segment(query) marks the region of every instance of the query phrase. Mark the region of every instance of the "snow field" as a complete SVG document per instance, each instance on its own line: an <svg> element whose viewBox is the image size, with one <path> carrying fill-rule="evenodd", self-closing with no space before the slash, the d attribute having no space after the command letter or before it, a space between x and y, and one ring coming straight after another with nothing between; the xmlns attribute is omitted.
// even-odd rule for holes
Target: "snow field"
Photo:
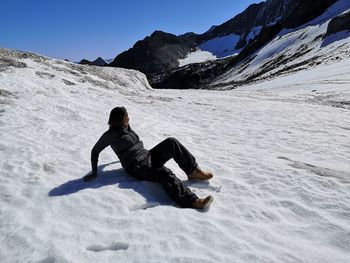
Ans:
<svg viewBox="0 0 350 263"><path fill-rule="evenodd" d="M0 87L16 96L8 98L6 104L0 104L0 201L0 262L214 262L348 262L350 258L350 193L349 141L350 119L349 110L310 101L310 81L303 81L301 74L230 91L177 90L151 90L145 81L145 76L135 71L91 68L50 60L42 63L26 59L27 68L13 68L0 72ZM109 111L114 107L123 105L129 110L130 124L149 149L167 137L175 137L192 152L203 169L213 171L215 176L209 183L188 182L185 175L173 161L166 164L199 196L214 195L214 201L208 212L202 213L192 209L178 209L157 184L137 181L126 174L111 149L105 149L100 156L99 178L89 183L82 182L81 178L90 171L90 150L101 134L106 130ZM334 94L343 100L349 99L349 87L344 77L335 82L340 75L335 75L327 85L325 76L316 96ZM344 63L333 64L333 70L345 68Z"/></svg>

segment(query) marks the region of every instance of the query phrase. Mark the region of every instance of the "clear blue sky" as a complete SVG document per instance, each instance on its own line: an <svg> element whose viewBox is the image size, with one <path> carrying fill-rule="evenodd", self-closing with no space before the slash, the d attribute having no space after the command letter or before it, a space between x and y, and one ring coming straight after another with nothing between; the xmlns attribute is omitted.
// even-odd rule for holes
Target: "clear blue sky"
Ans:
<svg viewBox="0 0 350 263"><path fill-rule="evenodd" d="M157 29L178 35L188 32L202 33L206 31L213 25L221 24L241 12L251 4L261 2L256 0L243 0L239 1L225 0L100 0L93 1L86 0L1 0L0 31L0 47L3 47L36 52L51 57L76 61L86 58L92 60L100 56L107 59L111 58L133 46L136 41L142 39Z"/></svg>

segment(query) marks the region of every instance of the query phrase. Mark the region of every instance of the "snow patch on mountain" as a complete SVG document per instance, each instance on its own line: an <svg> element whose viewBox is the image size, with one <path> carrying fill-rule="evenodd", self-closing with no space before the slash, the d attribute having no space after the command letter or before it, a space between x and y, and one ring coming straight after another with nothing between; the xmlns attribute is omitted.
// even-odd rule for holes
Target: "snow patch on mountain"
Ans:
<svg viewBox="0 0 350 263"><path fill-rule="evenodd" d="M196 63L204 62L209 60L213 60L217 58L217 57L208 51L204 51L199 49L194 52L189 53L184 59L179 59L179 67L181 67L189 64Z"/></svg>
<svg viewBox="0 0 350 263"><path fill-rule="evenodd" d="M246 41L248 44L250 40L255 38L258 34L259 35L262 29L262 26L256 26L258 27L253 27L249 33L248 33L246 37Z"/></svg>
<svg viewBox="0 0 350 263"><path fill-rule="evenodd" d="M232 55L237 53L241 50L236 50L235 47L237 44L240 38L240 36L235 34L230 34L224 36L212 39L203 43L199 45L199 48L204 51L208 51L217 57L220 58Z"/></svg>

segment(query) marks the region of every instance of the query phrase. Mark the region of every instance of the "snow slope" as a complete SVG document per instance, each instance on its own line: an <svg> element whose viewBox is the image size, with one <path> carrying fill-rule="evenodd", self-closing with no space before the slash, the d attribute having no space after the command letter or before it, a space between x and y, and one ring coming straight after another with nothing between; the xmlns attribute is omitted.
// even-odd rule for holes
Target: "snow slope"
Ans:
<svg viewBox="0 0 350 263"><path fill-rule="evenodd" d="M237 44L240 38L240 36L235 34L231 34L215 38L207 41L199 45L199 49L203 51L207 51L211 53L215 56L219 58L221 58L235 54L240 52L240 50L236 50L235 47Z"/></svg>
<svg viewBox="0 0 350 263"><path fill-rule="evenodd" d="M300 27L295 29L285 29L280 32L278 36L259 50L248 59L217 78L212 85L220 85L230 87L238 85L243 82L249 82L269 79L278 76L292 73L296 71L307 69L322 64L329 64L341 59L350 57L350 32L340 32L337 34L329 36L325 38L325 35L329 21L336 16L350 10L350 2L347 0L339 0L329 8L322 15Z"/></svg>
<svg viewBox="0 0 350 263"><path fill-rule="evenodd" d="M350 262L350 152L349 143L350 115L348 109L324 101L312 100L313 96L335 96L345 102L350 102L349 60L316 68L312 78L307 74L291 75L271 81L228 91L184 90L151 90L143 74L131 70L82 66L35 55L0 49L0 262ZM108 148L100 154L99 179L85 184L81 178L90 171L90 150L101 134L106 130L109 111L119 104L127 107L133 129L139 134L148 149L169 136L176 137L193 152L202 168L214 171L215 177L208 183L191 183L173 161L166 164L200 196L213 195L214 201L208 212L202 213L192 209L178 209L157 184L134 180L126 174L112 151ZM330 72L317 83L317 75L322 76L326 72ZM313 83L315 91L310 90L309 83Z"/></svg>
<svg viewBox="0 0 350 263"><path fill-rule="evenodd" d="M188 64L204 62L208 60L213 60L219 58L223 58L229 56L236 55L243 49L234 49L241 37L241 36L233 34L229 34L224 36L215 38L207 41L199 45L199 50L191 53L187 54L186 58L179 60L179 68ZM247 34L246 39L247 43L259 34L262 28L261 25L257 27L253 27L249 33Z"/></svg>

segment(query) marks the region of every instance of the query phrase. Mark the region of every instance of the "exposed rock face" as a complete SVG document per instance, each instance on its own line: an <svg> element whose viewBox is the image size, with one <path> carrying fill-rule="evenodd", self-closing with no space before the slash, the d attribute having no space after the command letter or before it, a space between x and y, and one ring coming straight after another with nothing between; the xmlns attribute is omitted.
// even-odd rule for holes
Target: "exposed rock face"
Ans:
<svg viewBox="0 0 350 263"><path fill-rule="evenodd" d="M215 61L208 61L201 63L190 64L180 68L176 68L163 73L152 79L150 83L153 88L170 89L199 89L210 83L208 82L215 77L223 73L226 69L232 58L228 58Z"/></svg>
<svg viewBox="0 0 350 263"><path fill-rule="evenodd" d="M283 22L286 28L294 28L299 26L315 18L320 15L329 7L336 2L338 1L336 0L302 0L294 1L290 0L288 1L296 2L295 4L284 20Z"/></svg>
<svg viewBox="0 0 350 263"><path fill-rule="evenodd" d="M330 22L329 22L327 30L326 36L342 31L346 30L350 30L350 11L333 18Z"/></svg>
<svg viewBox="0 0 350 263"><path fill-rule="evenodd" d="M183 58L190 52L195 50L196 44L190 40L184 39L171 34L160 31L156 31L142 40L137 42L132 48L118 55L110 65L111 66L121 67L138 70L148 75L148 76L157 73L177 67L178 67L178 59Z"/></svg>

